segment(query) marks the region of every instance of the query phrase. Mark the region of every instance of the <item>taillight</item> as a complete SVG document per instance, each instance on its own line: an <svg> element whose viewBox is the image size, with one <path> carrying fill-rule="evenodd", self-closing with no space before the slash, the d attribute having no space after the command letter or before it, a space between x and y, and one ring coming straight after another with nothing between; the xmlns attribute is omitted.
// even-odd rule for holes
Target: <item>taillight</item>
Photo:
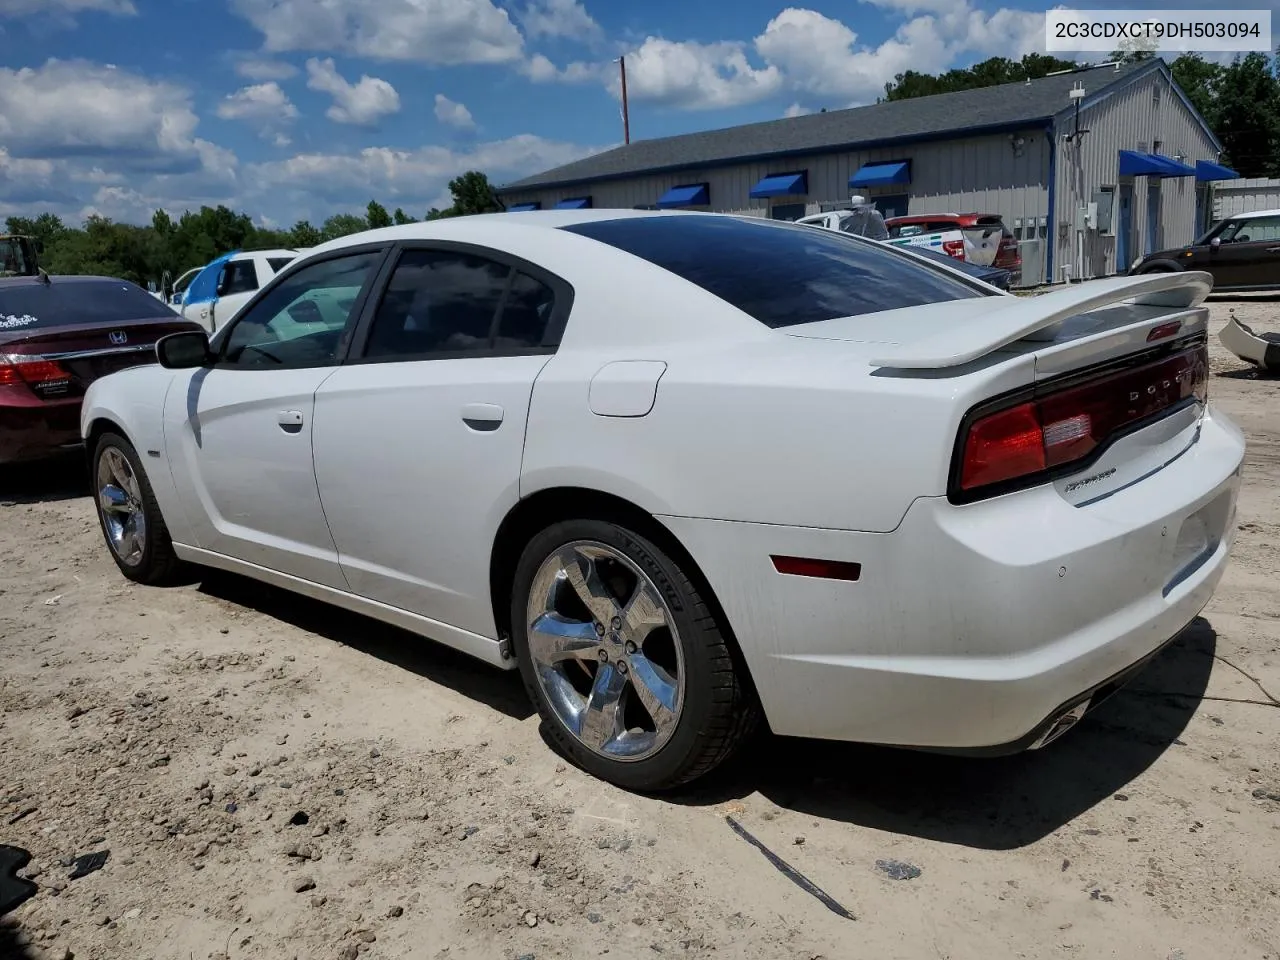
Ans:
<svg viewBox="0 0 1280 960"><path fill-rule="evenodd" d="M949 256L959 259L964 259L964 240L952 240L950 241L943 241L942 246L943 253Z"/></svg>
<svg viewBox="0 0 1280 960"><path fill-rule="evenodd" d="M1077 385L1044 388L1012 400L1010 405L980 414L969 422L962 433L951 499L961 503L1044 480L1068 468L1078 469L1088 460L1100 454L1107 444L1135 427L1193 401L1206 402L1208 383L1207 347L1202 344L1156 361L1106 372Z"/></svg>
<svg viewBox="0 0 1280 960"><path fill-rule="evenodd" d="M56 361L36 358L28 359L19 354L0 357L0 386L24 383L33 386L70 380L72 376Z"/></svg>

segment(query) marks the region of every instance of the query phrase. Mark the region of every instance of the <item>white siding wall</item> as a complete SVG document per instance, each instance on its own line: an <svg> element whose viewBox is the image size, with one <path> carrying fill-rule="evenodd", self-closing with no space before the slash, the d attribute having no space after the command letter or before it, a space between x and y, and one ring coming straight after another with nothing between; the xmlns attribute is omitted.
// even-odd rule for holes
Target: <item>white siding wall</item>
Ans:
<svg viewBox="0 0 1280 960"><path fill-rule="evenodd" d="M850 196L849 179L866 162L911 159L913 181L907 186L874 188L864 192L872 198L907 193L909 213L960 212L998 213L1012 230L1019 219L1027 223L1027 239L1032 238L1033 225L1048 214L1049 141L1044 129L1034 128L1013 133L844 153L803 156L766 163L735 164L719 168L640 176L573 187L504 193L506 204L537 201L547 210L563 199L590 194L595 208L628 208L655 203L665 191L679 184L706 182L710 185L711 210L769 217L770 201L749 198L750 189L766 175L807 170L809 195L777 198L774 203L806 202L806 213L817 213L824 203L847 203ZM1015 150L1014 139L1024 141Z"/></svg>
<svg viewBox="0 0 1280 960"><path fill-rule="evenodd" d="M1214 185L1213 218L1218 220L1238 214L1280 208L1280 179L1250 178L1243 178L1226 181L1219 181Z"/></svg>
<svg viewBox="0 0 1280 960"><path fill-rule="evenodd" d="M1079 142L1068 143L1062 138L1074 129L1073 118L1060 123L1055 204L1056 233L1054 263L1055 279L1062 279L1061 264L1077 262L1076 211L1080 204L1089 202L1101 186L1133 185L1131 236L1126 264L1116 265L1116 236L1087 231L1084 235L1083 276L1094 277L1127 270L1130 263L1148 250L1148 191L1154 183L1160 192L1156 250L1191 242L1196 234L1196 183L1193 177L1153 179L1144 176L1121 181L1117 173L1120 149L1156 152L1168 157L1180 155L1190 167L1198 160L1217 160L1214 144L1163 74L1156 72L1143 77L1113 92L1107 99L1081 112L1080 126L1090 131ZM1120 230L1119 201L1115 200L1113 230Z"/></svg>

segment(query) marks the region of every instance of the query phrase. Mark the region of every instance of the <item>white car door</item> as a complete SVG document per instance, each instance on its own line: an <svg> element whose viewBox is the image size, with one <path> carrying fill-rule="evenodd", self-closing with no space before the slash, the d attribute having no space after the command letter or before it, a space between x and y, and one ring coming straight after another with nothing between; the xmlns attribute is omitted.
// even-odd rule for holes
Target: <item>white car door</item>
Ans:
<svg viewBox="0 0 1280 960"><path fill-rule="evenodd" d="M165 443L173 474L197 547L311 581L346 589L317 491L312 456L312 416L316 389L337 369L358 320L360 306L386 253L384 248L361 248L307 265L264 294L213 342L218 361L210 367L181 372L165 401Z"/></svg>
<svg viewBox="0 0 1280 960"><path fill-rule="evenodd" d="M356 337L349 361L317 390L314 420L314 449L317 483L344 573L354 593L481 636L496 638L488 591L490 552L499 523L518 499L526 423L534 381L552 354L573 294L564 282L495 253L410 245L401 251L381 302Z"/></svg>

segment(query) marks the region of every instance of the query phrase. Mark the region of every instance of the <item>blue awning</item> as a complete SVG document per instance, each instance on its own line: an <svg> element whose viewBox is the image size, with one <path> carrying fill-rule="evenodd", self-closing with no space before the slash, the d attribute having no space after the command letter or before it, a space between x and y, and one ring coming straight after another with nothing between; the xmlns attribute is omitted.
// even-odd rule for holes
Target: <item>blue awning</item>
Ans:
<svg viewBox="0 0 1280 960"><path fill-rule="evenodd" d="M883 186L895 184L907 184L911 182L909 161L896 161L894 162L881 162L865 164L849 179L850 188Z"/></svg>
<svg viewBox="0 0 1280 960"><path fill-rule="evenodd" d="M583 209L591 207L591 196L585 196L587 197L569 198L558 201L555 206L555 209Z"/></svg>
<svg viewBox="0 0 1280 960"><path fill-rule="evenodd" d="M749 194L750 198L770 198L770 197L807 194L807 176L805 172L765 176L751 190Z"/></svg>
<svg viewBox="0 0 1280 960"><path fill-rule="evenodd" d="M541 207L539 202L533 202L529 203L519 203L507 207L507 212L524 212L537 210Z"/></svg>
<svg viewBox="0 0 1280 960"><path fill-rule="evenodd" d="M1196 181L1209 181L1233 179L1241 178L1239 173L1225 166L1206 160L1198 160L1195 165Z"/></svg>
<svg viewBox="0 0 1280 960"><path fill-rule="evenodd" d="M1161 155L1125 150L1119 150L1119 176L1144 176L1160 178L1178 177L1195 175L1195 168Z"/></svg>
<svg viewBox="0 0 1280 960"><path fill-rule="evenodd" d="M709 188L706 183L676 186L665 192L657 201L658 208L662 209L687 206L696 206L709 205Z"/></svg>

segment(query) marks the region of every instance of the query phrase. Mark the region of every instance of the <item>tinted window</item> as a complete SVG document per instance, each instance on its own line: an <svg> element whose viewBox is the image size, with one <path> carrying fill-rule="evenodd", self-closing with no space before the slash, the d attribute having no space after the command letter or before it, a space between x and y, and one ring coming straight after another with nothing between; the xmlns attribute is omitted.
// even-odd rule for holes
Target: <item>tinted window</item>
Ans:
<svg viewBox="0 0 1280 960"><path fill-rule="evenodd" d="M324 365L335 363L346 332L354 320L353 313L362 287L383 255L376 251L327 260L305 266L276 286L234 322L224 342L220 361L238 366L271 368Z"/></svg>
<svg viewBox="0 0 1280 960"><path fill-rule="evenodd" d="M495 345L499 349L514 349L538 347L542 344L554 304L554 295L552 290L544 284L523 273L517 273L512 280L500 319Z"/></svg>
<svg viewBox="0 0 1280 960"><path fill-rule="evenodd" d="M172 319L177 315L171 308L139 287L126 281L110 280L73 281L53 278L49 284L24 281L0 284L0 330L53 327L72 324L115 323L159 318Z"/></svg>
<svg viewBox="0 0 1280 960"><path fill-rule="evenodd" d="M886 246L831 231L812 230L760 220L707 216L671 216L597 221L559 228L596 239L662 267L718 296L768 326L775 328L919 305L987 295L964 282L911 259Z"/></svg>
<svg viewBox="0 0 1280 960"><path fill-rule="evenodd" d="M275 258L268 258L268 263L274 273L280 273L286 266L292 262L294 258L288 257L279 257Z"/></svg>
<svg viewBox="0 0 1280 960"><path fill-rule="evenodd" d="M258 284L255 264L253 260L240 260L227 262L223 269L223 277L219 292L221 297L244 293L250 293L258 290Z"/></svg>
<svg viewBox="0 0 1280 960"><path fill-rule="evenodd" d="M1264 216L1236 221L1223 232L1222 236L1223 242L1269 242L1280 239L1280 216Z"/></svg>
<svg viewBox="0 0 1280 960"><path fill-rule="evenodd" d="M366 357L404 357L438 353L466 352L489 348L496 314L507 286L510 267L476 255L441 251L411 250L404 253L397 264L373 322L365 352Z"/></svg>

